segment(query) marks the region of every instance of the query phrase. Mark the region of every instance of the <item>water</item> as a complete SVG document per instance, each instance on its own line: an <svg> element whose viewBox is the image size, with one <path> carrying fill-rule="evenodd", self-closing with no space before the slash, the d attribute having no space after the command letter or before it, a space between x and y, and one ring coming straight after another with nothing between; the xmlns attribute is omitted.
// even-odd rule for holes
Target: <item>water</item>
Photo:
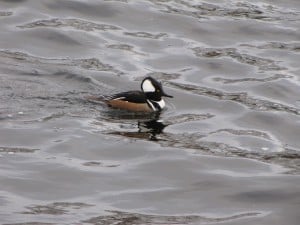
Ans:
<svg viewBox="0 0 300 225"><path fill-rule="evenodd" d="M300 4L298 0L276 1L222 1L152 0L60 1L0 0L0 7L0 224L213 224L250 224L299 225L300 183L300 82L300 30ZM86 101L86 96L111 94L124 90L139 89L141 80L148 74L162 82L167 92L175 97L167 100L167 109L159 115L140 115L110 110L104 105Z"/></svg>

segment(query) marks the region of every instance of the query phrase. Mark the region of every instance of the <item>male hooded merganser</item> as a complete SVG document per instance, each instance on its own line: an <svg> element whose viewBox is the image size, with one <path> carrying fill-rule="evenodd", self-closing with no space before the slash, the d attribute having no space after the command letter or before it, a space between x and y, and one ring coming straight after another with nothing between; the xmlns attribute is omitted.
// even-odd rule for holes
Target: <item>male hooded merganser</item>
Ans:
<svg viewBox="0 0 300 225"><path fill-rule="evenodd" d="M144 78L141 84L142 91L129 91L116 94L104 101L111 107L130 111L141 112L148 112L161 111L165 107L165 103L161 96L173 98L173 96L166 94L163 90L161 83L149 76Z"/></svg>

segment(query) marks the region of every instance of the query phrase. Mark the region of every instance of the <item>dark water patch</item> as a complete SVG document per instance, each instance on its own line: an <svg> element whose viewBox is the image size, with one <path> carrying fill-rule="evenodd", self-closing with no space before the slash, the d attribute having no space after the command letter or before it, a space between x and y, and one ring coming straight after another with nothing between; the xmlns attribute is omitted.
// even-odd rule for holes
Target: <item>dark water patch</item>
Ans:
<svg viewBox="0 0 300 225"><path fill-rule="evenodd" d="M295 150L285 147L283 152L268 154L264 154L263 157L262 157L265 162L272 163L274 164L275 163L291 169L285 173L290 174L294 174L299 175L300 173L300 155L299 150Z"/></svg>
<svg viewBox="0 0 300 225"><path fill-rule="evenodd" d="M19 52L14 52L7 50L1 50L0 53L1 55L0 56L4 58L12 58L18 60L24 60L29 57L29 55L25 53Z"/></svg>
<svg viewBox="0 0 300 225"><path fill-rule="evenodd" d="M300 43L298 42L289 43L279 42L270 42L266 44L255 45L249 44L242 44L241 46L257 48L258 49L275 49L291 51L299 52L300 50Z"/></svg>
<svg viewBox="0 0 300 225"><path fill-rule="evenodd" d="M83 166L92 167L100 167L113 168L118 167L121 165L119 164L109 164L97 161L90 161L86 162L82 164Z"/></svg>
<svg viewBox="0 0 300 225"><path fill-rule="evenodd" d="M163 224L205 224L210 223L231 221L249 218L250 217L254 217L261 216L262 213L258 212L251 212L241 213L234 215L226 217L209 217L194 215L185 215L179 216L181 215L176 216L166 215L153 215L137 213L133 213L118 211L107 211L112 215L107 215L95 217L81 222L97 225L112 224L128 224L135 225L150 224L154 225Z"/></svg>
<svg viewBox="0 0 300 225"><path fill-rule="evenodd" d="M182 74L177 73L173 73L161 72L151 72L146 75L146 76L150 76L158 80L164 82L162 81L173 80L177 79L182 76L180 75ZM142 81L143 78L136 78L138 79L134 79L137 81Z"/></svg>
<svg viewBox="0 0 300 225"><path fill-rule="evenodd" d="M212 132L210 132L210 134L221 133L219 132L224 132L236 135L251 136L256 137L263 138L267 140L272 140L272 139L267 133L255 130L244 130L228 129L219 129L219 130Z"/></svg>
<svg viewBox="0 0 300 225"><path fill-rule="evenodd" d="M205 154L224 157L238 157L257 160L269 163L283 166L288 169L289 174L300 174L300 151L289 149L279 142L267 133L262 131L256 130L226 129L220 129L210 132L202 132L176 133L165 132L164 130L167 126L176 125L180 123L191 122L205 120L212 118L215 115L207 114L183 114L181 115L168 117L161 120L150 120L137 122L133 120L129 121L122 121L124 128L106 129L101 133L117 136L133 139L154 141L163 147L166 147L195 150ZM273 150L273 147L262 147L258 149L243 147L243 138L240 144L236 145L228 143L213 141L205 141L212 135L223 133L227 133L233 135L234 137L253 138L267 141L263 146L268 146L268 143L277 143ZM128 123L128 127L124 125ZM281 152L277 152L279 148Z"/></svg>
<svg viewBox="0 0 300 225"><path fill-rule="evenodd" d="M20 28L32 28L47 27L60 28L67 27L71 27L77 30L88 31L93 31L97 30L102 31L114 30L118 30L122 29L118 27L113 25L105 24L100 24L92 22L79 19L74 19L76 18L70 19L54 18L52 19L44 20L40 20L18 26Z"/></svg>
<svg viewBox="0 0 300 225"><path fill-rule="evenodd" d="M202 141L200 140L208 136L206 134L196 133L184 133L176 134L168 133L164 133L159 136L159 138L160 144L165 147L171 147L187 149L194 149L198 150L212 154L218 155L218 153L223 152L221 153L230 152L241 151L243 152L248 150L237 148L237 147L222 143L214 142Z"/></svg>
<svg viewBox="0 0 300 225"><path fill-rule="evenodd" d="M262 202L263 203L268 203L277 202L283 199L289 200L290 202L297 201L295 197L300 195L300 192L288 192L284 191L281 189L275 190L277 189L270 189L266 190L257 190L246 192L242 192L236 195L229 197L237 200L242 201L246 201L254 203Z"/></svg>
<svg viewBox="0 0 300 225"><path fill-rule="evenodd" d="M19 76L4 76L0 78L0 87L2 91L0 101L2 108L0 106L0 116L1 120L12 121L22 121L26 124L31 124L49 121L64 117L79 115L83 116L84 118L89 115L94 115L102 106L98 104L94 105L84 99L84 96L97 92L108 91L107 87L101 86L101 82L96 82L91 78L84 75L74 74L70 72L58 72L60 73L41 74L41 75L32 77L23 75Z"/></svg>
<svg viewBox="0 0 300 225"><path fill-rule="evenodd" d="M1 225L58 225L55 223L51 223L37 222L26 222L22 223L6 223Z"/></svg>
<svg viewBox="0 0 300 225"><path fill-rule="evenodd" d="M231 145L220 142L205 141L200 139L207 138L209 134L191 133L171 134L173 133L163 133L156 137L160 145L167 147L172 147L186 149L193 149L201 152L205 154L226 157L239 157L258 160L260 161L283 166L289 170L285 173L294 174L300 174L300 150L292 150L285 147L282 152L258 151L254 151ZM253 136L253 131L250 132L244 131L241 133L236 131L232 133L235 135L248 135ZM260 133L255 131L254 137L255 136L261 137ZM266 137L262 137L269 140L267 135Z"/></svg>
<svg viewBox="0 0 300 225"><path fill-rule="evenodd" d="M232 8L227 8L223 5L219 5L208 3L196 4L192 4L187 1L176 1L177 4L172 4L172 7L170 4L166 5L163 6L165 6L167 10L163 10L163 12L180 14L181 15L189 16L202 19L205 18L214 16L223 17L235 17L240 18L238 17L257 18L262 18L266 17L261 15L264 13L260 10L259 10L257 6L251 5L240 7L237 6Z"/></svg>
<svg viewBox="0 0 300 225"><path fill-rule="evenodd" d="M0 2L14 3L22 3L27 1L29 0L0 0Z"/></svg>
<svg viewBox="0 0 300 225"><path fill-rule="evenodd" d="M89 204L78 202L71 202L73 203L67 202L56 202L46 205L39 205L27 206L26 209L30 210L28 211L21 212L21 214L36 214L34 215L40 214L57 215L61 215L66 214L70 212L70 210L78 210L82 208L90 207L94 206Z"/></svg>
<svg viewBox="0 0 300 225"><path fill-rule="evenodd" d="M266 21L292 20L295 15L297 15L296 11L290 10L288 11L294 15L292 17L282 9L276 8L272 5L268 4L264 4L258 5L247 2L235 2L215 4L211 3L204 2L199 4L191 2L186 0L175 1L170 1L148 0L151 2L160 7L160 11L166 13L186 16L195 18L200 19L211 19L215 17L219 17L229 19L246 19Z"/></svg>
<svg viewBox="0 0 300 225"><path fill-rule="evenodd" d="M127 51L134 54L139 55L145 56L145 54L134 50L134 46L127 44L109 44L111 45L107 45L106 47L112 49L120 50L125 51Z"/></svg>
<svg viewBox="0 0 300 225"><path fill-rule="evenodd" d="M232 48L207 48L197 47L192 49L193 50L195 55L199 57L207 57L211 58L222 57L229 57L241 63L251 65L256 67L263 71L276 70L285 70L286 68L278 66L278 62L272 61L274 60L258 57L243 53L239 53L238 49Z"/></svg>
<svg viewBox="0 0 300 225"><path fill-rule="evenodd" d="M4 58L5 59L10 59L27 63L34 63L35 65L42 64L50 65L79 67L85 69L89 70L102 71L112 72L118 74L116 75L120 75L124 73L116 69L112 66L106 63L101 62L100 60L96 58L78 59L73 59L63 58L59 59L49 58L44 58L31 55L21 52L15 52L7 50L0 50L0 57Z"/></svg>
<svg viewBox="0 0 300 225"><path fill-rule="evenodd" d="M59 44L67 46L78 46L82 44L69 35L57 30L52 30L48 29L46 30L37 30L34 35L36 37L38 37L43 40L47 40L49 44L51 42L52 42L59 45Z"/></svg>
<svg viewBox="0 0 300 225"><path fill-rule="evenodd" d="M156 39L160 39L167 36L167 34L166 33L162 33L154 34L153 33L145 32L139 31L141 32L124 32L124 35L140 38Z"/></svg>
<svg viewBox="0 0 300 225"><path fill-rule="evenodd" d="M66 113L55 113L50 115L39 119L38 121L43 122L44 122L55 119L63 117L65 114ZM31 120L30 122L32 122Z"/></svg>
<svg viewBox="0 0 300 225"><path fill-rule="evenodd" d="M58 71L58 72L51 74L51 76L62 77L63 77L68 80L68 79L72 80L76 80L80 82L81 83L92 83L94 80L90 77L85 76L81 74L72 73L67 71Z"/></svg>
<svg viewBox="0 0 300 225"><path fill-rule="evenodd" d="M117 70L112 66L111 65L102 63L99 59L95 58L91 58L89 59L79 59L73 60L73 64L74 63L85 69L91 70L104 71L108 71L115 72L119 75L123 74L123 73Z"/></svg>
<svg viewBox="0 0 300 225"><path fill-rule="evenodd" d="M232 79L219 77L213 78L214 81L221 82L224 84L233 84L237 83L252 82L264 82L262 83L276 81L282 79L294 78L293 77L293 76L281 74L277 74L264 78L260 78L252 77L237 79Z"/></svg>
<svg viewBox="0 0 300 225"><path fill-rule="evenodd" d="M245 92L235 93L230 93L221 91L216 89L204 87L188 84L182 84L173 82L169 82L169 85L190 92L200 95L208 96L214 98L224 101L232 101L237 102L250 108L251 109L259 111L277 111L290 113L296 115L300 115L300 109L290 106L266 100L259 99L249 96L249 94Z"/></svg>
<svg viewBox="0 0 300 225"><path fill-rule="evenodd" d="M102 163L101 162L89 161L90 162L86 162L81 165L93 167L95 167L96 165L96 167L101 166L102 166Z"/></svg>
<svg viewBox="0 0 300 225"><path fill-rule="evenodd" d="M0 153L33 153L39 150L40 149L21 148L23 147L0 147Z"/></svg>
<svg viewBox="0 0 300 225"><path fill-rule="evenodd" d="M0 11L0 17L5 17L13 15L13 12Z"/></svg>
<svg viewBox="0 0 300 225"><path fill-rule="evenodd" d="M132 51L134 47L130 45L126 44L113 44L111 45L107 45L107 48L117 49L121 50Z"/></svg>
<svg viewBox="0 0 300 225"><path fill-rule="evenodd" d="M157 135L156 133L152 134L153 133L146 131L148 132L133 131L129 132L119 131L110 131L112 132L107 132L107 134L117 136L119 136L127 138L132 138L142 140L151 140L155 141L157 140L156 135Z"/></svg>
<svg viewBox="0 0 300 225"><path fill-rule="evenodd" d="M196 121L206 120L216 116L208 113L206 114L182 114L175 116L171 116L165 119L164 122L165 124L169 125L183 123L187 122Z"/></svg>
<svg viewBox="0 0 300 225"><path fill-rule="evenodd" d="M52 9L56 11L60 11L65 12L72 13L76 12L80 14L85 16L88 15L100 17L112 17L116 15L119 11L117 9L110 6L106 4L100 4L99 2L96 4L91 4L91 2L71 1L73 0L65 1L54 0L46 3L44 4L50 9Z"/></svg>

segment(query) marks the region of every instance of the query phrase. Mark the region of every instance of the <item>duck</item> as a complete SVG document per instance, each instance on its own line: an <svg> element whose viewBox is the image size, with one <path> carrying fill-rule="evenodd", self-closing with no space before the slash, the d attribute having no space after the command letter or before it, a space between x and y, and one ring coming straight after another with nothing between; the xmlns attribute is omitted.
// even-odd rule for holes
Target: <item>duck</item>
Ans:
<svg viewBox="0 0 300 225"><path fill-rule="evenodd" d="M163 97L173 98L173 96L166 94L163 89L162 84L151 76L147 76L142 80L141 85L141 91L137 90L133 91L128 91L115 94L106 99L105 101L108 106L112 108L130 111L137 112L160 112L165 108L166 104Z"/></svg>

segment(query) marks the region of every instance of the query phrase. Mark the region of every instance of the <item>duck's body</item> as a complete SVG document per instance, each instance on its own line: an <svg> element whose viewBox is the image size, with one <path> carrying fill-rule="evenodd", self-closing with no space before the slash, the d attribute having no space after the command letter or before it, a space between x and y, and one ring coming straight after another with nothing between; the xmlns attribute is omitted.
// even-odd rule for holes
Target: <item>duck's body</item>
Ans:
<svg viewBox="0 0 300 225"><path fill-rule="evenodd" d="M150 112L161 111L165 107L165 103L161 96L171 97L173 96L168 95L163 91L161 83L160 83L151 77L147 77L141 82L141 87L142 91L129 91L116 94L111 97L105 101L107 105L111 107L130 111L141 112Z"/></svg>

